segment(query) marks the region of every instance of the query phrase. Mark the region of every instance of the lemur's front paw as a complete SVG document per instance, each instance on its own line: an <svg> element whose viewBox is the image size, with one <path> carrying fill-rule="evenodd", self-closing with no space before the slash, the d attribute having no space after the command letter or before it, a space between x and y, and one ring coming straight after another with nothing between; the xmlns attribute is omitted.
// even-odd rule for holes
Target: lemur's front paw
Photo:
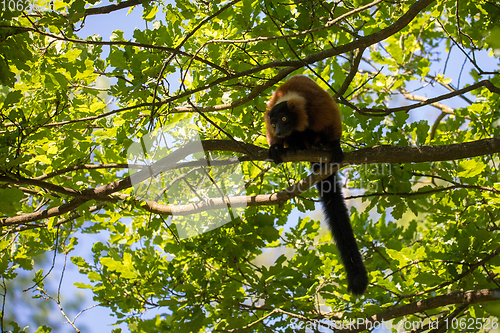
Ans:
<svg viewBox="0 0 500 333"><path fill-rule="evenodd" d="M270 160L274 161L274 163L278 165L282 163L283 163L282 156L284 152L284 149L282 145L278 144L273 144L269 149L268 156Z"/></svg>
<svg viewBox="0 0 500 333"><path fill-rule="evenodd" d="M343 161L344 157L344 155L342 149L340 145L340 140L335 140L337 141L333 141L331 145L332 156L331 163L340 163Z"/></svg>

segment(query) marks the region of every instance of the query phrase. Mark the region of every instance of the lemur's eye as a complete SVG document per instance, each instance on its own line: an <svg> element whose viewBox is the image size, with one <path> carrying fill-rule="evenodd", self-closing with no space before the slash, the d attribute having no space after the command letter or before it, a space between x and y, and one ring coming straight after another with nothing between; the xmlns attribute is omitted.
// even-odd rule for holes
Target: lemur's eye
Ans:
<svg viewBox="0 0 500 333"><path fill-rule="evenodd" d="M285 122L286 121L286 117L284 117L286 116L282 117L282 121Z"/></svg>
<svg viewBox="0 0 500 333"><path fill-rule="evenodd" d="M271 125L274 129L276 126L275 124L271 124Z"/></svg>

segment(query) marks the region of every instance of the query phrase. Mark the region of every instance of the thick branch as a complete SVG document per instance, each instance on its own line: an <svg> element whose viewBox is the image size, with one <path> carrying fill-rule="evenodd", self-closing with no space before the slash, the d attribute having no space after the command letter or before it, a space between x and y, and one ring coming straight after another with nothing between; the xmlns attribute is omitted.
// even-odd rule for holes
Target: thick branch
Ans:
<svg viewBox="0 0 500 333"><path fill-rule="evenodd" d="M412 147L394 146L378 146L361 149L350 153L346 153L343 165L369 163L408 163L441 161L459 159L484 155L500 152L500 137L485 139L467 143L437 146L416 146ZM167 215L187 215L210 209L226 208L228 204L234 207L268 205L281 204L305 191L322 179L326 178L334 170L325 170L317 174L312 174L299 182L284 190L276 193L260 195L210 199L196 204L184 205L164 205L152 202L146 202L143 207L151 212ZM309 150L295 153L283 158L285 162L309 161L314 162L329 161L331 157L329 153ZM263 155L258 153L257 158Z"/></svg>
<svg viewBox="0 0 500 333"><path fill-rule="evenodd" d="M26 230L41 228L46 228L48 225L48 223L30 223L33 222L29 220L28 216L23 216L24 220L22 221L24 222L12 223L18 226L11 228L6 228L0 232L0 235L3 236L10 233L16 232L20 232ZM80 213L77 212L72 214L67 217L57 221L53 226L56 227L81 217ZM101 203L101 204L89 207L88 212L90 213L98 211L107 205L105 203ZM65 213L60 209L58 213L51 216L57 216L61 215ZM41 219L38 216L34 215L30 217L36 221ZM1 224L0 222L0 226L4 226Z"/></svg>
<svg viewBox="0 0 500 333"><path fill-rule="evenodd" d="M60 206L39 211L25 214L0 220L0 227L8 226L13 225L19 225L61 215L74 210L78 207L85 203L88 200L78 198L70 201Z"/></svg>
<svg viewBox="0 0 500 333"><path fill-rule="evenodd" d="M453 291L449 293L429 298L383 311L371 317L366 319L365 323L356 325L351 329L343 329L335 331L337 332L348 332L352 333L362 331L370 327L377 322L387 321L396 318L412 314L419 313L440 307L452 304L473 304L482 302L500 300L500 289L483 289L481 290L459 291Z"/></svg>
<svg viewBox="0 0 500 333"><path fill-rule="evenodd" d="M468 158L496 153L500 152L500 137L496 137L489 139L484 139L465 143L435 146L413 146L409 147L397 146L377 146L360 149L346 155L346 162L353 164L370 163L413 163L424 162L443 161Z"/></svg>
<svg viewBox="0 0 500 333"><path fill-rule="evenodd" d="M125 1L105 6L92 8L88 8L84 11L86 16L90 15L103 14L111 13L111 12L125 8L136 6L141 4L141 1L137 0L127 0L129 1Z"/></svg>
<svg viewBox="0 0 500 333"><path fill-rule="evenodd" d="M276 204L281 205L290 199L297 196L306 191L320 181L330 175L338 169L336 165L328 168L322 168L284 190L276 193L260 195L233 197L215 198L202 201L198 203L185 205L164 205L153 202L145 202L142 207L151 212L164 215L189 215L212 209L221 209L229 206L233 208L251 206L274 205Z"/></svg>
<svg viewBox="0 0 500 333"><path fill-rule="evenodd" d="M357 150L346 154L343 166L351 164L376 163L404 163L429 162L451 160L487 155L500 152L500 136L466 143L437 146L414 146L410 147L396 146L376 146ZM133 186L133 183L138 183L168 170L178 167L178 162L187 156L198 151L199 144L193 143L175 151L166 157L133 175L134 179L128 176L109 184L81 191L76 191L38 180L22 178L22 183L43 187L50 184L46 189L78 198L70 202L83 202L93 199L97 201L113 201L122 200L128 196L115 193ZM207 209L215 209L225 207L229 204L235 207L240 206L249 206L281 204L305 191L334 171L324 169L316 174L312 174L291 187L276 193L261 195L209 199L195 204L174 206L166 205L150 202L144 203L144 208L152 212L168 215L188 215ZM202 142L203 151L229 151L243 153L251 152L252 157L244 156L237 159L240 161L263 161L267 159L267 149L244 143L227 140L207 140ZM296 162L301 161L322 162L331 160L330 152L318 150L308 150L288 154L282 158L286 162ZM0 224L7 225L25 223L24 216L29 215L30 222L49 217L45 214L33 213L4 219ZM64 205L58 208L53 208L50 216L61 215L69 210L61 209ZM13 178L3 176L0 180L10 183L15 183Z"/></svg>

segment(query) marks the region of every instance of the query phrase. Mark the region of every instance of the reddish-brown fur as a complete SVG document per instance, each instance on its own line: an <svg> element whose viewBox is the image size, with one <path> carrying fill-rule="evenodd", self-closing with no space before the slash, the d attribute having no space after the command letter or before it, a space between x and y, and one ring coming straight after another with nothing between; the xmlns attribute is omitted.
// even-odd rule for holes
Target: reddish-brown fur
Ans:
<svg viewBox="0 0 500 333"><path fill-rule="evenodd" d="M283 142L283 140L276 137L274 130L270 124L268 114L279 99L290 93L296 94L304 98L290 98L287 102L289 109L296 113L299 120L295 130L300 132L308 129L316 133L317 137L314 143L340 140L342 132L342 127L340 111L332 96L311 79L305 76L293 76L276 90L268 103L265 119L267 127L267 140L269 145Z"/></svg>

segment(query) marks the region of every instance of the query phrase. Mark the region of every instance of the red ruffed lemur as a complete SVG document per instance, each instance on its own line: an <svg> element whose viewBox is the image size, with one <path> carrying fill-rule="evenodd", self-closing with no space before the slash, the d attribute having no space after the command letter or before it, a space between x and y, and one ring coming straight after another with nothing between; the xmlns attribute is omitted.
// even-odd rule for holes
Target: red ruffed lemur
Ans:
<svg viewBox="0 0 500 333"><path fill-rule="evenodd" d="M308 149L313 146L327 147L332 150L332 163L340 163L343 159L343 153L340 144L342 127L340 111L332 96L311 79L305 76L293 76L276 90L268 103L265 119L267 130L267 140L270 147L269 152L269 158L277 164L283 163L282 156L286 148L290 150L299 150ZM336 244L346 271L349 291L356 295L361 295L366 290L368 283L368 278L361 254L357 245L350 222L350 216L342 194L337 172L333 174L316 185L320 195L326 220ZM327 166L327 164L315 162L311 164L313 170Z"/></svg>

